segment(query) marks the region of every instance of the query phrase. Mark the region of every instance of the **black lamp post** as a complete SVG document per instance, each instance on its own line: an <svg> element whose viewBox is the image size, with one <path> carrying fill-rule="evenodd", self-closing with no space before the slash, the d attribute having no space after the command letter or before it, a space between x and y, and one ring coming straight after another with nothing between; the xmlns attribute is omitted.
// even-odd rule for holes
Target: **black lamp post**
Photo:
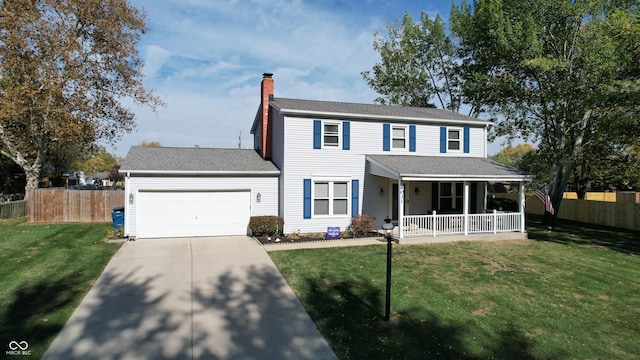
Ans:
<svg viewBox="0 0 640 360"><path fill-rule="evenodd" d="M392 233L394 226L389 218L386 218L384 223L382 227L384 231L387 242L387 262L386 285L386 292L385 315L384 319L387 323L390 318L390 299L391 281L392 247Z"/></svg>

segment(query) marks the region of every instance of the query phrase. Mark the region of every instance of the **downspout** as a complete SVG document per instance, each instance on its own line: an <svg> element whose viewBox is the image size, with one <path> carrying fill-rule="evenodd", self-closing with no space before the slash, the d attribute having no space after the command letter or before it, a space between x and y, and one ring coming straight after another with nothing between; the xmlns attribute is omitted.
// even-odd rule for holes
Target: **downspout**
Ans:
<svg viewBox="0 0 640 360"><path fill-rule="evenodd" d="M398 217L399 237L401 240L404 236L403 234L404 208L404 184L402 184L402 180L400 176L398 179Z"/></svg>
<svg viewBox="0 0 640 360"><path fill-rule="evenodd" d="M485 126L483 132L484 130L484 157L486 160L487 156L487 150L488 146L487 141L487 134L488 134L487 130L487 126Z"/></svg>
<svg viewBox="0 0 640 360"><path fill-rule="evenodd" d="M125 176L125 195L124 204L125 208L124 221L124 232L123 236L128 238L129 234L129 227L128 214L130 214L129 204L130 184L130 172L127 172Z"/></svg>

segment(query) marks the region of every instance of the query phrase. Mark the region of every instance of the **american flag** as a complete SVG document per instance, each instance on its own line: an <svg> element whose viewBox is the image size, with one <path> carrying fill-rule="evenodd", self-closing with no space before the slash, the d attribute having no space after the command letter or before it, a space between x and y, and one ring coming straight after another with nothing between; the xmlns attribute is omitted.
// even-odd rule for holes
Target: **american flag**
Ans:
<svg viewBox="0 0 640 360"><path fill-rule="evenodd" d="M545 211L548 212L553 215L555 212L549 195L544 191L543 192L544 187L535 191L534 195L545 205Z"/></svg>

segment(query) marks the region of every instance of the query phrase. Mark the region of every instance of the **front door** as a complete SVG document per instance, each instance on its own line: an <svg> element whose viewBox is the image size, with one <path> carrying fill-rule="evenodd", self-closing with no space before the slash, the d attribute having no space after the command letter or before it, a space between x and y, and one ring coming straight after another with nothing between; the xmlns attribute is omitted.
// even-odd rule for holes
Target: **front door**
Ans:
<svg viewBox="0 0 640 360"><path fill-rule="evenodd" d="M398 214L398 183L392 183L391 210L392 208L391 214L392 220L397 221L399 217ZM407 193L405 190L404 197L404 214L410 213L408 207L409 203L407 197ZM403 187L407 188L406 183Z"/></svg>
<svg viewBox="0 0 640 360"><path fill-rule="evenodd" d="M398 185L399 184L396 183L392 184L392 220L398 220Z"/></svg>

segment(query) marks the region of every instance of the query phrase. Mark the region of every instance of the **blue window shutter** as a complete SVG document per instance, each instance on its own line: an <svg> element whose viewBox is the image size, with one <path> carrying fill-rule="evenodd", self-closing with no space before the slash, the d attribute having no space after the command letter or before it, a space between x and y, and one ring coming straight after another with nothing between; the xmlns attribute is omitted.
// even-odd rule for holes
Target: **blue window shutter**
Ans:
<svg viewBox="0 0 640 360"><path fill-rule="evenodd" d="M446 153L447 149L447 131L446 127L440 127L440 153Z"/></svg>
<svg viewBox="0 0 640 360"><path fill-rule="evenodd" d="M470 151L470 128L468 127L464 127L463 133L464 131L463 139L464 145L464 153L469 153Z"/></svg>
<svg viewBox="0 0 640 360"><path fill-rule="evenodd" d="M321 149L322 133L322 122L319 120L314 120L314 123L313 128L314 126L313 135L313 148L316 149Z"/></svg>
<svg viewBox="0 0 640 360"><path fill-rule="evenodd" d="M342 123L342 132L343 130L342 137L343 137L342 142L342 146L343 150L349 150L350 148L350 122L346 121Z"/></svg>
<svg viewBox="0 0 640 360"><path fill-rule="evenodd" d="M306 219L310 219L311 217L311 179L304 179L304 205L303 218Z"/></svg>
<svg viewBox="0 0 640 360"><path fill-rule="evenodd" d="M358 215L359 213L359 181L358 179L354 179L353 181L352 179L352 194L351 198L352 204L352 209L351 213L352 217Z"/></svg>
<svg viewBox="0 0 640 360"><path fill-rule="evenodd" d="M409 151L411 152L415 152L416 150L416 126L414 125L410 125L409 128Z"/></svg>
<svg viewBox="0 0 640 360"><path fill-rule="evenodd" d="M383 125L383 151L390 151L390 124L386 123L384 124Z"/></svg>

